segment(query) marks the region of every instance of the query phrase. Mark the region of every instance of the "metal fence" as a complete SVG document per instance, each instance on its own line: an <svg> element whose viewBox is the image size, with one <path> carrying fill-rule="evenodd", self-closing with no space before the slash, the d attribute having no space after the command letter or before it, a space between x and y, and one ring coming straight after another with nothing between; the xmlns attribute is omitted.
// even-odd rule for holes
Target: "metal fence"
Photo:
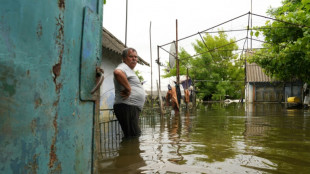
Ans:
<svg viewBox="0 0 310 174"><path fill-rule="evenodd" d="M112 158L119 155L118 154L119 147L123 134L121 128L118 121L115 116L113 109L100 109L100 120L99 124L100 132L100 153L103 159Z"/></svg>
<svg viewBox="0 0 310 174"><path fill-rule="evenodd" d="M123 134L122 130L116 117L113 109L100 109L100 117L99 121L100 135L100 153L101 155L103 160L106 159L113 158L117 156L118 156L118 152L120 147L120 144L122 140ZM141 129L143 129L150 126L155 126L155 122L159 122L160 117L156 117L155 113L159 113L159 108L154 108L150 109L146 107L142 112L140 115L139 121Z"/></svg>

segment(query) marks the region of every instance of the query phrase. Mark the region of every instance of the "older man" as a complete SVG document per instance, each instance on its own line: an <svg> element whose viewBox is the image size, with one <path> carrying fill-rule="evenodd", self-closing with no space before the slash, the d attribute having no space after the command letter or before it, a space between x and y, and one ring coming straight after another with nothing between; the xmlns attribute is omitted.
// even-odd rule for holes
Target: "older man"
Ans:
<svg viewBox="0 0 310 174"><path fill-rule="evenodd" d="M137 51L132 48L127 48L123 50L122 57L123 63L119 64L117 68L114 71L115 98L114 107L114 111L123 131L125 137L129 137L140 136L141 132L138 122L139 122L139 115L143 107L145 100L145 93L142 85L135 73L134 69L137 63L138 59Z"/></svg>

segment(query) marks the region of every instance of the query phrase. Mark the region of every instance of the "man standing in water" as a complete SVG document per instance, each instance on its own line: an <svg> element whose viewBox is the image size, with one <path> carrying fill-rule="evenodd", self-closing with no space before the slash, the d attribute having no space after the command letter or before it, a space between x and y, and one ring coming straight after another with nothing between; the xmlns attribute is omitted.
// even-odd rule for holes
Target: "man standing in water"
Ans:
<svg viewBox="0 0 310 174"><path fill-rule="evenodd" d="M117 68L114 71L115 100L113 108L116 116L120 124L124 134L124 137L131 137L140 136L141 132L138 122L139 122L139 116L144 104L145 100L145 92L141 83L135 73L134 69L137 63L138 59L137 51L132 48L127 48L123 50L122 59L123 63L119 64Z"/></svg>

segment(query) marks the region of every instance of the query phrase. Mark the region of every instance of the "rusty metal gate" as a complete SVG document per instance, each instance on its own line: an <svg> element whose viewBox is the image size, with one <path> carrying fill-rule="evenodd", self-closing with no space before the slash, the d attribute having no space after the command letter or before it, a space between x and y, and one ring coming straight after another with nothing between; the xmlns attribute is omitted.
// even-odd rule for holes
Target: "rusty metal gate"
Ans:
<svg viewBox="0 0 310 174"><path fill-rule="evenodd" d="M96 120L99 110L98 103L99 95L94 89L99 79L95 67L101 65L101 52L103 0L85 0L81 1L71 0L2 0L0 7L0 154L0 173L72 173L77 174L96 173L96 151L98 142L96 142L97 132Z"/></svg>

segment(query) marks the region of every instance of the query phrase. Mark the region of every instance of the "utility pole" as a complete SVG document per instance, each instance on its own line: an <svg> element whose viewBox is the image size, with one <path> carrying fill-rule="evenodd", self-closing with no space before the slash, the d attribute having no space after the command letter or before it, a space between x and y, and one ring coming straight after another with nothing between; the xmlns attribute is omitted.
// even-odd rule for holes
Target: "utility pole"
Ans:
<svg viewBox="0 0 310 174"><path fill-rule="evenodd" d="M161 96L161 83L160 78L161 80L160 75L160 63L159 50L159 46L157 46L158 62L157 61L158 65L158 69L159 79L159 83L157 83L157 88L158 92L159 102L161 114L162 117L165 111L164 110L162 99Z"/></svg>
<svg viewBox="0 0 310 174"><path fill-rule="evenodd" d="M151 21L150 23L150 27L149 31L150 37L150 58L151 66L150 64L151 68L151 108L153 108L153 80L152 76L153 78L152 63L152 52L151 37Z"/></svg>
<svg viewBox="0 0 310 174"><path fill-rule="evenodd" d="M179 72L179 65L178 50L178 21L176 18L176 71L177 77L176 78L178 79L176 79L178 86L180 81Z"/></svg>
<svg viewBox="0 0 310 174"><path fill-rule="evenodd" d="M176 76L177 80L176 79L177 83L176 84L177 98L179 105L179 111L181 107L181 96L179 95L178 94L181 94L177 92L179 91L180 93L180 78L179 73L180 75L179 69L179 65L178 50L178 21L176 18L176 68L177 78Z"/></svg>
<svg viewBox="0 0 310 174"><path fill-rule="evenodd" d="M128 0L126 0L126 16L125 29L125 49L127 46L127 24L128 18L127 20L128 16Z"/></svg>
<svg viewBox="0 0 310 174"><path fill-rule="evenodd" d="M189 73L188 66L187 68L186 81L186 89L184 89L188 91L186 92L189 92L189 89L188 84L189 86L188 81ZM186 102L185 101L186 105L186 109L188 109L188 103ZM185 94L186 96L186 93Z"/></svg>
<svg viewBox="0 0 310 174"><path fill-rule="evenodd" d="M160 71L160 63L159 50L159 46L157 46L157 53L158 57L157 62L158 60L157 64L158 62L158 67L159 81L159 89L161 89L161 84Z"/></svg>
<svg viewBox="0 0 310 174"><path fill-rule="evenodd" d="M251 32L253 32L252 27L253 27L252 24L252 19L253 17L252 12L253 14L252 5L252 0L251 1ZM251 33L251 43L250 48L252 53L252 47L253 49L252 44L252 37L253 37Z"/></svg>

